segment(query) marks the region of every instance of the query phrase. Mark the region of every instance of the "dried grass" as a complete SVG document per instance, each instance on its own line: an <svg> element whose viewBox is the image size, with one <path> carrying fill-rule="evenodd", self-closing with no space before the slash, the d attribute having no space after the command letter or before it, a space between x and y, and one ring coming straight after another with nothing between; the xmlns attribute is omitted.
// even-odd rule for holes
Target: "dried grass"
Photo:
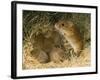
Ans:
<svg viewBox="0 0 100 80"><path fill-rule="evenodd" d="M23 69L35 69L50 68L57 68L72 67L79 67L90 66L91 61L90 58L91 60L90 55L91 57L90 52L90 47L86 48L82 51L82 54L78 57L72 57L71 60L69 60L67 59L62 62L56 63L52 61L47 63L39 63L35 58L30 55L31 49L32 51L32 46L30 42L28 42L23 48L23 67L22 65Z"/></svg>

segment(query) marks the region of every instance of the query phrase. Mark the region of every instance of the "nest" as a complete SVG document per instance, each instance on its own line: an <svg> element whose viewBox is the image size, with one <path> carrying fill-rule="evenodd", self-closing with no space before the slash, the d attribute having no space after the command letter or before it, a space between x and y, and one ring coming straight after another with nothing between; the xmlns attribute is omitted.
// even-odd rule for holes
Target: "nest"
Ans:
<svg viewBox="0 0 100 80"><path fill-rule="evenodd" d="M23 10L23 65L23 69L28 69L45 68L53 68L66 67L89 66L90 64L90 48L86 48L90 46L90 14L80 13L69 13L51 12L33 11L27 11ZM81 56L77 58L74 56L73 49L65 38L61 35L55 30L54 25L58 20L69 20L74 22L77 26L79 29L83 38L85 43L84 45L86 49L83 52L82 56ZM62 49L65 53L66 55L66 59L62 62L58 63L52 62L54 61L50 61L47 63L41 63L33 56L36 55L31 52L37 53L36 52L36 51L40 51L42 50L47 53L49 53L52 49L53 47L57 47Z"/></svg>

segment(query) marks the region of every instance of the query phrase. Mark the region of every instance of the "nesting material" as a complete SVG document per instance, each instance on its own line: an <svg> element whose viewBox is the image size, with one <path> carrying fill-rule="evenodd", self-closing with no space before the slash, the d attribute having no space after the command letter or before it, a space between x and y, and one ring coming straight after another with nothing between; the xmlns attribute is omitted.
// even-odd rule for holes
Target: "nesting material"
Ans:
<svg viewBox="0 0 100 80"><path fill-rule="evenodd" d="M81 55L79 56L81 57L71 57L71 59L70 60L66 59L64 61L60 62L51 61L47 63L41 63L36 59L32 56L31 57L30 53L32 50L32 45L27 45L31 43L29 42L24 46L27 46L23 48L23 69L35 69L50 68L62 68L67 67L65 68L70 67L79 67L90 66L91 64L91 59L90 55L91 57L90 52L90 47L86 48L83 50Z"/></svg>

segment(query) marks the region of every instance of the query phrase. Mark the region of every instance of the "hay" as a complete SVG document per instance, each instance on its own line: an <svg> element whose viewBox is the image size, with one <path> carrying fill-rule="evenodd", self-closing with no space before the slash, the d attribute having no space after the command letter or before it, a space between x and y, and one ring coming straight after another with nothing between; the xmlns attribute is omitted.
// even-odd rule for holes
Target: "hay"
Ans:
<svg viewBox="0 0 100 80"><path fill-rule="evenodd" d="M72 67L79 67L90 66L91 64L91 59L90 55L91 57L90 52L90 47L86 48L82 51L82 54L78 57L73 57L69 60L67 59L62 62L56 63L52 61L51 61L47 63L39 63L35 58L30 55L31 49L32 51L32 46L30 42L28 42L23 48L23 69L35 69L50 68L57 68Z"/></svg>

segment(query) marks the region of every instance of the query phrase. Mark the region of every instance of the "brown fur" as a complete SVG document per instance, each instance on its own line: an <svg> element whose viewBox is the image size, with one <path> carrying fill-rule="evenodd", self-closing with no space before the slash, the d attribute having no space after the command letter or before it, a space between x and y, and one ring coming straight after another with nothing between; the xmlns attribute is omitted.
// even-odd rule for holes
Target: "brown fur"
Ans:
<svg viewBox="0 0 100 80"><path fill-rule="evenodd" d="M80 31L76 28L78 27L74 27L76 26L72 23L74 22L68 21L58 21L55 25L56 30L59 30L57 31L65 37L65 38L70 44L74 50L74 51L78 56L80 53L80 52L83 48L83 42L82 38L80 34Z"/></svg>
<svg viewBox="0 0 100 80"><path fill-rule="evenodd" d="M31 55L38 61L41 63L45 63L49 62L49 58L47 54L46 52L45 54L45 52L41 50L36 50L38 51L31 51Z"/></svg>
<svg viewBox="0 0 100 80"><path fill-rule="evenodd" d="M56 62L56 63L59 62L63 62L65 60L65 56L66 56L63 50L59 48L53 48L53 49L49 55L50 55L50 60Z"/></svg>

